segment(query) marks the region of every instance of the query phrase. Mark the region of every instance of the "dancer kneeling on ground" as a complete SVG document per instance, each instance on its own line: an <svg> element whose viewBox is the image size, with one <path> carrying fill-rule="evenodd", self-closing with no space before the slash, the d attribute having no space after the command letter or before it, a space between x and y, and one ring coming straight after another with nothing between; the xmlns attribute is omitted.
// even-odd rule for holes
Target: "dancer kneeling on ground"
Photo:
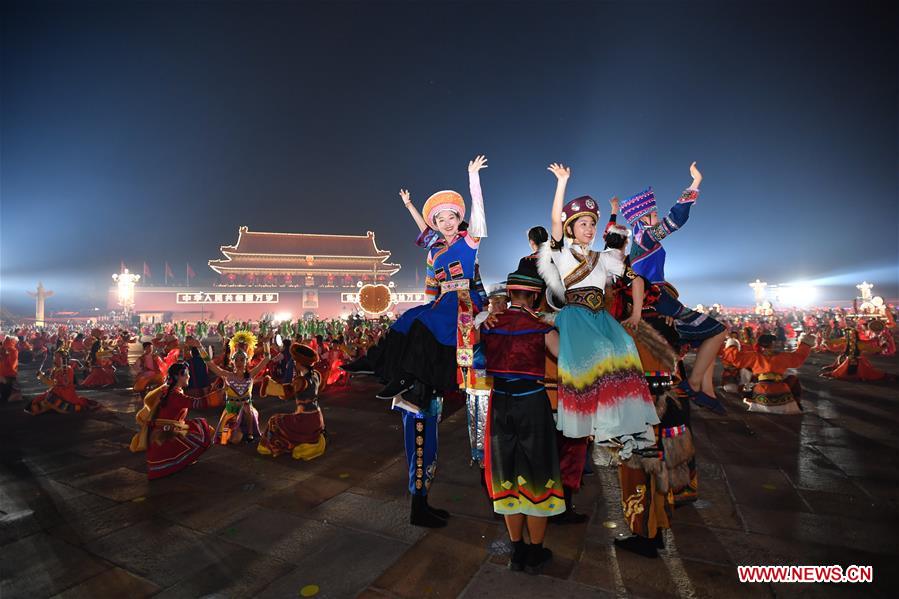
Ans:
<svg viewBox="0 0 899 599"><path fill-rule="evenodd" d="M799 414L802 410L800 402L801 386L797 375L785 375L788 368L799 368L809 356L816 340L814 335L801 334L796 350L790 351L774 351L776 336L769 334L764 334L759 337L756 350L741 350L740 341L731 338L727 340L722 358L723 363L739 368L751 369L752 373L758 377L758 382L753 386L751 396L743 400L750 411L786 414Z"/></svg>
<svg viewBox="0 0 899 599"><path fill-rule="evenodd" d="M296 343L290 345L290 354L294 363L294 375L291 383L283 386L285 399L293 398L296 402L296 411L291 414L276 414L270 418L263 432L257 448L258 454L275 456L290 452L294 459L311 460L323 454L326 447L326 437L323 416L318 404L318 391L321 381L321 375L311 367L318 359L317 353L310 346Z"/></svg>
<svg viewBox="0 0 899 599"><path fill-rule="evenodd" d="M166 383L149 393L144 400L145 405L135 417L141 428L131 441L130 450L134 452L146 451L147 475L150 480L174 474L196 461L212 444L214 431L204 418L187 418L189 409L207 407L203 398L191 398L184 393L190 377L188 364L178 361L169 368Z"/></svg>
<svg viewBox="0 0 899 599"><path fill-rule="evenodd" d="M49 376L45 375L42 370L38 372L38 379L50 388L48 391L36 397L26 405L25 411L32 415L36 415L51 411L62 413L78 412L98 407L96 403L81 396L77 395L74 382L74 368L68 364L68 352L62 346L54 353L54 367Z"/></svg>
<svg viewBox="0 0 899 599"><path fill-rule="evenodd" d="M220 377L223 381L225 393L225 407L219 421L219 443L223 445L240 443L243 439L249 442L254 441L260 433L258 412L252 402L253 380L265 369L270 359L268 344L264 344L264 356L254 368L248 369L249 356L253 354L256 343L256 336L247 331L240 331L230 340L231 357L233 364L233 370L218 366L204 355L209 370Z"/></svg>
<svg viewBox="0 0 899 599"><path fill-rule="evenodd" d="M509 274L506 286L512 305L501 313L489 316L482 333L488 375L493 376L493 388L488 415L485 454L486 478L495 513L503 515L514 549L508 568L536 575L552 557L552 551L543 547L548 517L564 513L566 508L562 486L552 409L543 383L547 352L556 355L559 345L559 334L532 311L543 283L536 272L519 271ZM523 535L525 524L531 544L525 543Z"/></svg>

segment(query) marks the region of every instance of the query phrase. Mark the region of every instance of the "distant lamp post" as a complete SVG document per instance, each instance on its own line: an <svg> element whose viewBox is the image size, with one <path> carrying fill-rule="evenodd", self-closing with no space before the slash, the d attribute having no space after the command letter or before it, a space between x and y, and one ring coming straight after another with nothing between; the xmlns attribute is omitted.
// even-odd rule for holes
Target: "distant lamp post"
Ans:
<svg viewBox="0 0 899 599"><path fill-rule="evenodd" d="M134 307L134 292L135 284L140 280L140 276L129 272L128 268L124 268L121 273L111 275L113 279L117 284L118 290L118 301L126 314L130 314Z"/></svg>
<svg viewBox="0 0 899 599"><path fill-rule="evenodd" d="M873 296L872 294L873 284L867 283L867 281L863 281L863 282L855 287L861 292L861 299L866 302L871 300Z"/></svg>

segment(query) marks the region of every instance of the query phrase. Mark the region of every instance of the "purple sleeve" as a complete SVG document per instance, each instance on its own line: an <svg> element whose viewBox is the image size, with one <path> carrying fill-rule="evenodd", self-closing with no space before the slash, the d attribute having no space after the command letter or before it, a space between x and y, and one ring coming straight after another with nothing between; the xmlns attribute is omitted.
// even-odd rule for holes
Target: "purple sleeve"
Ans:
<svg viewBox="0 0 899 599"><path fill-rule="evenodd" d="M440 238L439 233L430 228L426 228L417 238L415 243L418 246L425 249L430 249L434 244Z"/></svg>

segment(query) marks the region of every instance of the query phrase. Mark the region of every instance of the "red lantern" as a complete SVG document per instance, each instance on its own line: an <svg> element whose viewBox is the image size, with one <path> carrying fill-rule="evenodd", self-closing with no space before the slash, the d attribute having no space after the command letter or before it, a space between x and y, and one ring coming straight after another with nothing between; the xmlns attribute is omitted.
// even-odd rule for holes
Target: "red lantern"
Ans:
<svg viewBox="0 0 899 599"><path fill-rule="evenodd" d="M284 275L283 280L285 285L291 285L293 281L292 275L288 274Z"/></svg>
<svg viewBox="0 0 899 599"><path fill-rule="evenodd" d="M229 282L233 282L236 281L237 277L237 275L233 273L228 273L227 275L227 279Z"/></svg>

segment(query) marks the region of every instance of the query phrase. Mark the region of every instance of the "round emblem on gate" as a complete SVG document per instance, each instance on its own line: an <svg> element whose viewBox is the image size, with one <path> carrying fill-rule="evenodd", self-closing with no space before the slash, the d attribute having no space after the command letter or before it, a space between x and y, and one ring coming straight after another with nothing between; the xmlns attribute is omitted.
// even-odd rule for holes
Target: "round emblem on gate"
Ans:
<svg viewBox="0 0 899 599"><path fill-rule="evenodd" d="M359 289L358 304L366 314L373 316L381 315L389 310L392 304L392 298L390 290L386 285L380 284L366 284Z"/></svg>

